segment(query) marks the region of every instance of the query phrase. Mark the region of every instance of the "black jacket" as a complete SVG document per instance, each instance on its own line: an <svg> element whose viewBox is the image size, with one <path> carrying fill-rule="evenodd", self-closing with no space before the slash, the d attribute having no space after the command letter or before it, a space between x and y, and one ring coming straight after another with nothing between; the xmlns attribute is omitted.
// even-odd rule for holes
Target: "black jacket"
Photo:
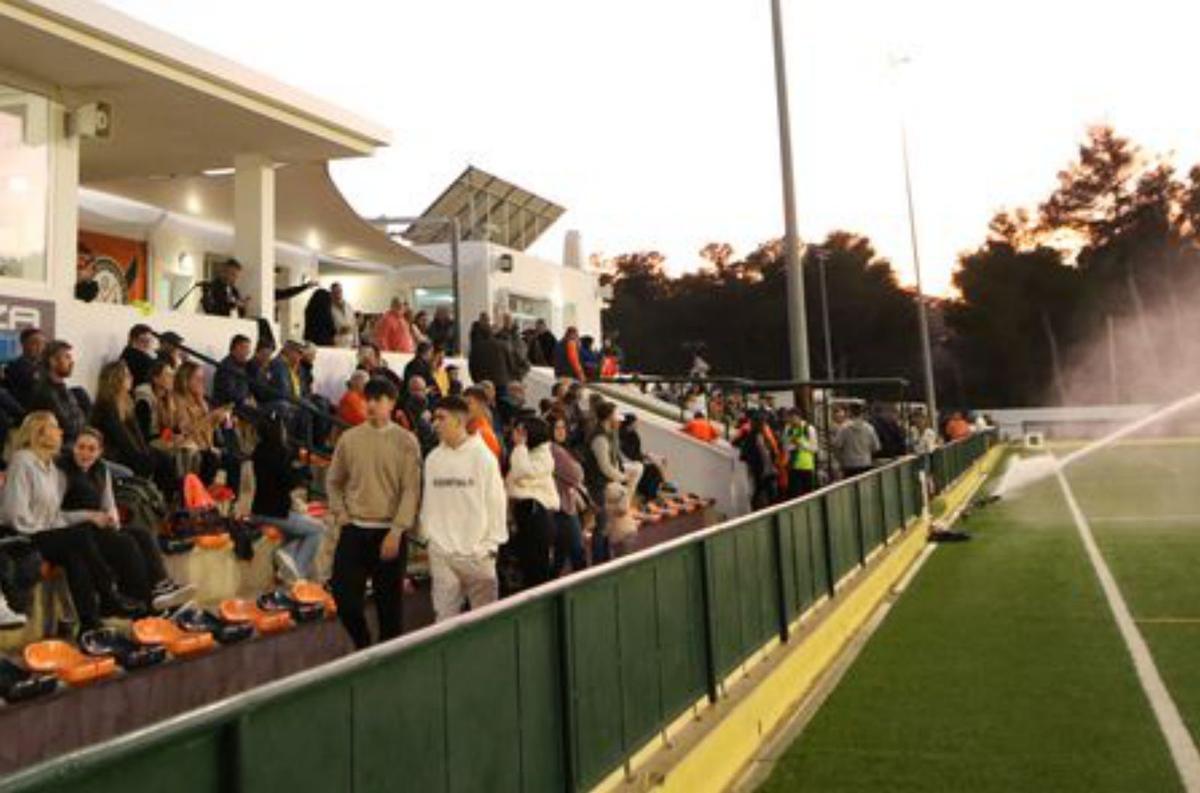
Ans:
<svg viewBox="0 0 1200 793"><path fill-rule="evenodd" d="M245 310L240 305L241 296L237 287L219 280L212 282L204 288L201 303L204 314L230 317L236 311L237 317L245 317Z"/></svg>
<svg viewBox="0 0 1200 793"><path fill-rule="evenodd" d="M306 305L305 316L304 339L320 346L333 346L336 333L336 329L332 313L332 298L330 292L326 289L321 288L314 292Z"/></svg>
<svg viewBox="0 0 1200 793"><path fill-rule="evenodd" d="M469 371L473 382L478 383L483 380L491 381L498 389L504 389L513 378L510 366L510 348L485 331L481 331L472 335L469 359Z"/></svg>
<svg viewBox="0 0 1200 793"><path fill-rule="evenodd" d="M5 368L5 378L10 392L24 407L29 408L40 381L44 375L44 370L39 360L21 356L7 364Z"/></svg>
<svg viewBox="0 0 1200 793"><path fill-rule="evenodd" d="M121 354L121 359L129 369L133 379L133 387L149 382L151 368L156 360L154 356L135 347L127 346Z"/></svg>
<svg viewBox="0 0 1200 793"><path fill-rule="evenodd" d="M30 411L45 410L53 413L63 431L63 447L71 446L86 424L86 414L77 401L74 395L65 383L55 383L47 379L40 383L30 404Z"/></svg>
<svg viewBox="0 0 1200 793"><path fill-rule="evenodd" d="M264 440L256 446L252 457L255 480L255 491L251 509L252 514L264 517L286 518L291 510L291 493L302 481L299 471L292 465L292 453L286 446Z"/></svg>
<svg viewBox="0 0 1200 793"><path fill-rule="evenodd" d="M250 376L246 365L237 361L230 354L222 360L215 371L213 378L213 404L220 406L231 404L239 407L250 395Z"/></svg>
<svg viewBox="0 0 1200 793"><path fill-rule="evenodd" d="M132 469L139 477L150 478L155 474L155 457L133 414L126 420L122 421L115 406L107 403L97 402L91 414L91 423L103 434L105 441L105 456L120 464Z"/></svg>

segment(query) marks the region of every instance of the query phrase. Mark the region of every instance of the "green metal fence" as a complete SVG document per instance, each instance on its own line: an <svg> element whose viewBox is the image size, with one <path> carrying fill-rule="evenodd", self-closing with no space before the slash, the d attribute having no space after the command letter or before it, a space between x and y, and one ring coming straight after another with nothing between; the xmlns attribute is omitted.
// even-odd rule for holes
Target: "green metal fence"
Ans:
<svg viewBox="0 0 1200 793"><path fill-rule="evenodd" d="M823 596L836 597L836 585L920 512L919 459L910 457L792 502L699 532L509 599L445 625L436 626L2 779L0 789L18 791L225 793L271 791L573 791L594 786L698 700L717 697L719 682L770 639L788 640L789 625ZM946 483L986 452L987 439L976 438L944 448L929 461Z"/></svg>

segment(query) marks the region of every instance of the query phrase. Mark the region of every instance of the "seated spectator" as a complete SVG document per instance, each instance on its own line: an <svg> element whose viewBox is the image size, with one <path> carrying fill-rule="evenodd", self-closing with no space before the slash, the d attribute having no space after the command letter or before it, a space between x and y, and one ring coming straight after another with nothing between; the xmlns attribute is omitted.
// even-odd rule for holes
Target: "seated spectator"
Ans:
<svg viewBox="0 0 1200 793"><path fill-rule="evenodd" d="M413 353L415 346L412 332L407 315L407 306L398 298L393 298L389 309L382 314L375 326L373 339L376 345L383 352Z"/></svg>
<svg viewBox="0 0 1200 793"><path fill-rule="evenodd" d="M133 378L134 387L149 381L150 373L150 368L155 359L154 348L155 340L151 327L139 322L131 328L128 334L126 347L122 351L120 358L126 365Z"/></svg>
<svg viewBox="0 0 1200 793"><path fill-rule="evenodd" d="M435 383L432 361L433 357L433 346L427 342L417 345L414 357L407 363L403 371L403 382L408 385L414 377L420 377L427 386Z"/></svg>
<svg viewBox="0 0 1200 793"><path fill-rule="evenodd" d="M62 434L62 442L70 446L86 424L87 409L80 403L77 392L68 387L67 382L74 370L73 348L67 341L57 340L48 345L45 350L45 372L35 391L29 407L34 411L48 411L54 415Z"/></svg>
<svg viewBox="0 0 1200 793"><path fill-rule="evenodd" d="M133 393L135 417L142 434L151 444L164 449L173 448L172 440L175 411L174 383L175 373L168 363L161 361L155 361L151 368L149 381L135 388Z"/></svg>
<svg viewBox="0 0 1200 793"><path fill-rule="evenodd" d="M77 278L74 290L74 295L76 300L87 303L93 302L98 296L100 287L96 279L96 266L95 255L88 246L80 241L77 245Z"/></svg>
<svg viewBox="0 0 1200 793"><path fill-rule="evenodd" d="M196 363L185 362L176 373L174 383L174 405L175 411L173 423L183 447L196 453L198 460L198 472L204 484L213 484L217 470L224 468L227 482L234 492L238 492L240 481L240 464L228 457L218 445L216 430L231 418L233 408L229 405L223 405L211 410L205 394L204 372Z"/></svg>
<svg viewBox="0 0 1200 793"><path fill-rule="evenodd" d="M181 347L183 340L179 334L173 331L167 331L159 335L159 344L157 354L157 358L169 364L173 369L178 370L181 365L189 360L189 356Z"/></svg>
<svg viewBox="0 0 1200 793"><path fill-rule="evenodd" d="M91 427L84 427L72 449L58 461L64 477L63 516L67 525L86 525L93 529L92 538L105 562L113 572L119 591L145 609L156 613L185 602L196 592L195 586L176 584L167 573L155 536L145 527L121 526L113 491L111 474L101 457L104 452L104 439L99 431ZM107 365L124 368L124 363L118 361Z"/></svg>
<svg viewBox="0 0 1200 793"><path fill-rule="evenodd" d="M53 462L62 449L62 431L53 413L46 411L34 411L27 416L16 434L2 497L4 523L29 538L44 560L64 570L79 624L79 633L101 627L101 617L134 617L141 613L139 605L119 592L112 574L99 551L91 524L68 524L62 512L64 478Z"/></svg>
<svg viewBox="0 0 1200 793"><path fill-rule="evenodd" d="M644 472L638 486L638 493L647 501L652 501L657 498L665 478L665 459L647 454L643 450L641 438L637 426L637 417L633 414L627 414L622 418L618 433L620 452L626 460L644 465Z"/></svg>
<svg viewBox="0 0 1200 793"><path fill-rule="evenodd" d="M315 580L314 561L325 534L325 526L320 521L292 508L292 492L303 484L304 478L301 469L297 467L296 449L287 440L285 423L282 417L269 414L258 425L259 441L252 455L255 485L250 518L257 523L274 525L284 535L284 541L274 554L277 575L287 584L301 579Z"/></svg>
<svg viewBox="0 0 1200 793"><path fill-rule="evenodd" d="M253 400L250 377L248 367L251 357L251 340L246 335L236 334L229 344L229 353L220 363L213 373L213 390L212 397L215 404L222 405L232 405L235 409L240 408Z"/></svg>
<svg viewBox="0 0 1200 793"><path fill-rule="evenodd" d="M478 385L467 388L464 394L468 412L467 429L470 434L477 435L492 452L498 460L502 460L502 448L494 428L492 415L488 403L487 392Z"/></svg>
<svg viewBox="0 0 1200 793"><path fill-rule="evenodd" d="M866 472L872 467L874 455L879 452L881 445L875 430L863 417L863 406L858 403L852 403L849 407L849 420L836 431L831 443L833 455L844 476L849 477Z"/></svg>
<svg viewBox="0 0 1200 793"><path fill-rule="evenodd" d="M37 328L27 328L22 330L19 337L22 350L22 355L5 365L5 381L9 392L25 409L29 409L38 386L44 375L45 353L47 342L45 335Z"/></svg>
<svg viewBox="0 0 1200 793"><path fill-rule="evenodd" d="M398 422L416 436L424 458L436 447L438 441L432 422L431 400L424 379L415 375L408 382L406 391L402 396L397 412Z"/></svg>
<svg viewBox="0 0 1200 793"><path fill-rule="evenodd" d="M339 418L350 426L357 426L367 420L367 410L365 394L365 388L370 379L370 375L365 370L357 369L351 375L346 384L347 389L339 402L338 411Z"/></svg>
<svg viewBox="0 0 1200 793"><path fill-rule="evenodd" d="M720 438L720 433L707 419L702 412L696 411L693 415L692 419L682 426L681 431L703 442L710 443L714 442Z"/></svg>
<svg viewBox="0 0 1200 793"><path fill-rule="evenodd" d="M520 420L513 429L509 471L506 477L506 489L513 506L513 514L517 530L511 541L515 548L521 571L523 587L528 588L542 584L552 578L550 544L554 531L553 514L560 509L560 501L554 479L555 465L548 424L540 417L528 417Z"/></svg>
<svg viewBox="0 0 1200 793"><path fill-rule="evenodd" d="M464 390L464 386L461 377L461 372L460 367L455 364L450 364L445 367L446 379L449 390L442 395L455 396L461 397Z"/></svg>
<svg viewBox="0 0 1200 793"><path fill-rule="evenodd" d="M430 367L433 379L427 381L436 398L452 395L451 378L445 362L445 354L443 349L431 345ZM458 394L461 394L461 384L459 384ZM457 375L457 366L455 370Z"/></svg>
<svg viewBox="0 0 1200 793"><path fill-rule="evenodd" d="M368 372L372 378L377 378L386 380L394 386L398 394L403 391L404 383L400 376L390 369L380 352L373 344L364 344L359 348L358 357L358 368Z"/></svg>
<svg viewBox="0 0 1200 793"><path fill-rule="evenodd" d="M246 363L245 370L249 378L250 392L258 405L265 405L274 400L270 387L269 378L269 366L275 354L276 346L273 340L266 338L260 338L254 349L253 357Z"/></svg>
<svg viewBox="0 0 1200 793"><path fill-rule="evenodd" d="M643 466L637 462L622 463L618 439L618 419L615 405L610 402L604 402L596 408L594 428L588 442L585 457L585 469L588 491L593 503L599 508L593 538L592 563L609 560L611 552L607 536L608 505L612 503L609 485L617 485L620 489L620 501L627 508L642 476Z"/></svg>
<svg viewBox="0 0 1200 793"><path fill-rule="evenodd" d="M133 379L125 362L118 360L105 365L100 372L97 395L90 418L91 425L97 429L104 440L105 453L109 459L132 470L136 476L153 480L164 494L174 493L177 488L171 456L163 450L152 446L139 425L131 389Z"/></svg>

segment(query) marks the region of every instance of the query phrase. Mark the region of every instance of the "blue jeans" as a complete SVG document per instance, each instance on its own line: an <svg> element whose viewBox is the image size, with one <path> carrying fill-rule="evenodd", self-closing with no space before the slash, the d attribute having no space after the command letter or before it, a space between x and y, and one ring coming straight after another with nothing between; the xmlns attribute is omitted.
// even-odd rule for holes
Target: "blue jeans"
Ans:
<svg viewBox="0 0 1200 793"><path fill-rule="evenodd" d="M312 579L314 574L313 562L319 549L326 530L325 524L306 514L293 511L285 518L255 515L250 518L255 523L272 525L278 528L284 536L284 541L280 549L293 558L302 577L306 579Z"/></svg>
<svg viewBox="0 0 1200 793"><path fill-rule="evenodd" d="M555 512L553 516L556 531L553 547L553 575L561 575L569 559L573 571L583 570L587 565L587 560L584 551L581 522L578 515Z"/></svg>

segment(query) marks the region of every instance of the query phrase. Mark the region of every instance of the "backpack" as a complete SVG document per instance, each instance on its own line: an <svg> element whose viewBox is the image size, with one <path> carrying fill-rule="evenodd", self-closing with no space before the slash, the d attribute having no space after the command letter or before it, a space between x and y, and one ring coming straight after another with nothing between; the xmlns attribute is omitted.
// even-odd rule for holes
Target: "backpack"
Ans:
<svg viewBox="0 0 1200 793"><path fill-rule="evenodd" d="M120 511L123 524L138 527L154 535L159 534L167 520L169 513L166 503L161 493L153 483L140 477L132 476L113 479L114 497Z"/></svg>
<svg viewBox="0 0 1200 793"><path fill-rule="evenodd" d="M32 603L32 591L41 578L41 557L30 541L24 537L13 535L0 539L0 590L11 607L18 612L27 613Z"/></svg>

